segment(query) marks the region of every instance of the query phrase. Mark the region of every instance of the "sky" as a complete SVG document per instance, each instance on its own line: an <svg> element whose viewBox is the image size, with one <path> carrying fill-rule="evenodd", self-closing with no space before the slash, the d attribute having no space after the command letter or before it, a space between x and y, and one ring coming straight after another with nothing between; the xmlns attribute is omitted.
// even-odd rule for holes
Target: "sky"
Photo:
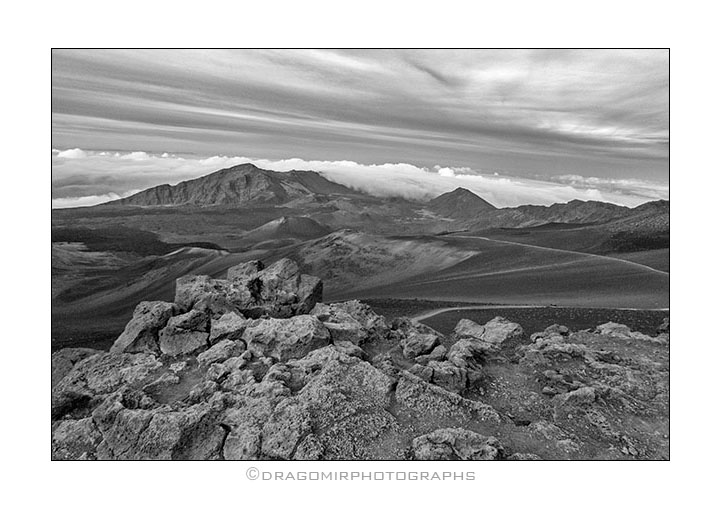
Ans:
<svg viewBox="0 0 720 515"><path fill-rule="evenodd" d="M349 186L378 195L426 199L462 185L500 207L561 202L577 199L607 201L630 206L669 196L669 58L667 50L54 50L52 56L52 207L90 205L120 197L159 184L180 182L244 161L272 170L311 169Z"/></svg>

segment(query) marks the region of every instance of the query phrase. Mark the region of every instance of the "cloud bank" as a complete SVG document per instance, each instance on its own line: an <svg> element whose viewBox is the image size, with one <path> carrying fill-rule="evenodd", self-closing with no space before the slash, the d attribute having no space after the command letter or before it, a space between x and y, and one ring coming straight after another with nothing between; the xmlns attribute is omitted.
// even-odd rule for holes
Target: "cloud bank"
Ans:
<svg viewBox="0 0 720 515"><path fill-rule="evenodd" d="M239 156L219 156L202 157L167 153L88 151L76 148L67 150L52 149L52 208L88 206L116 199L159 184L174 184L238 164L250 162L261 168L275 171L306 170L317 171L329 179L360 191L377 196L426 200L459 187L469 189L499 207L511 207L523 204L539 204L544 205L576 199L605 201L633 207L647 201L668 198L669 190L667 185L639 179L616 180L570 175L564 175L542 179L508 175L495 171L436 165L427 168L406 163L364 164L347 160L339 161L307 160L296 158L274 160Z"/></svg>

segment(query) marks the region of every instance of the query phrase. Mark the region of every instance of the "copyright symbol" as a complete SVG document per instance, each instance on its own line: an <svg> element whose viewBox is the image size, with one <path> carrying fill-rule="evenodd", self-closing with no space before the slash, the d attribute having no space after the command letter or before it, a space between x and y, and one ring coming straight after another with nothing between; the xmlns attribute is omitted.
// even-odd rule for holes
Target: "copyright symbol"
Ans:
<svg viewBox="0 0 720 515"><path fill-rule="evenodd" d="M259 476L259 471L256 467L251 467L247 469L246 474L247 478L250 480L256 480Z"/></svg>

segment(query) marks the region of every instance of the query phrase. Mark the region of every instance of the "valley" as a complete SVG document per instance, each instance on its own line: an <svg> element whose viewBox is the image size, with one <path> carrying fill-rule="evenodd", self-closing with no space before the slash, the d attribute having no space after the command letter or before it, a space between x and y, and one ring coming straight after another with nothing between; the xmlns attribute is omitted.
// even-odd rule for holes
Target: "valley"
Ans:
<svg viewBox="0 0 720 515"><path fill-rule="evenodd" d="M296 261L303 272L324 278L327 302L359 298L382 304L398 298L394 315L413 316L432 308L480 304L535 306L577 309L631 308L644 310L669 308L669 201L652 202L632 209L605 203L575 201L565 204L498 209L462 187L425 202L375 197L338 185L313 172L271 172L248 165L241 165L175 186L161 186L105 205L52 211L52 350L68 346L108 348L127 322L135 305L142 300L172 300L175 279L191 273L221 277L234 264L258 258L269 264L285 256Z"/></svg>

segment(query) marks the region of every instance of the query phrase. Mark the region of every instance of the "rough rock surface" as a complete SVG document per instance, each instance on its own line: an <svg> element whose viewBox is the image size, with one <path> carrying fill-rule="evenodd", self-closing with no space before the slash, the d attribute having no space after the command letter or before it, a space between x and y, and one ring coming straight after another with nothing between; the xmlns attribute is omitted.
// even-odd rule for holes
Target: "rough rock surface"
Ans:
<svg viewBox="0 0 720 515"><path fill-rule="evenodd" d="M126 327L124 331L117 339L112 347L110 352L156 352L158 348L158 331L165 326L169 319L178 312L178 308L175 304L159 301L153 302L141 302L134 310L133 317Z"/></svg>
<svg viewBox="0 0 720 515"><path fill-rule="evenodd" d="M617 324L604 324L593 330L573 332L557 324L527 338L519 325L498 317L483 325L464 319L448 337L405 317L389 322L358 301L322 305L320 280L302 275L293 262L284 259L267 268L257 261L232 267L225 281L204 276L177 279L176 303L142 302L110 352L67 348L52 355L52 459L395 459L526 460L549 459L667 459L669 455L669 332L650 337Z"/></svg>
<svg viewBox="0 0 720 515"><path fill-rule="evenodd" d="M300 273L297 265L289 259L281 259L267 268L260 262L244 263L228 269L228 279L214 279L208 276L187 276L177 279L175 302L181 309L186 311L192 308L209 312L214 315L235 312L254 318L264 315L280 318L286 318L299 314L308 314L322 297L322 282L316 277Z"/></svg>
<svg viewBox="0 0 720 515"><path fill-rule="evenodd" d="M484 436L469 430L458 428L444 428L416 438L412 441L412 450L414 458L420 460L460 460L464 461L487 460L499 460L503 455L504 450L496 438Z"/></svg>

